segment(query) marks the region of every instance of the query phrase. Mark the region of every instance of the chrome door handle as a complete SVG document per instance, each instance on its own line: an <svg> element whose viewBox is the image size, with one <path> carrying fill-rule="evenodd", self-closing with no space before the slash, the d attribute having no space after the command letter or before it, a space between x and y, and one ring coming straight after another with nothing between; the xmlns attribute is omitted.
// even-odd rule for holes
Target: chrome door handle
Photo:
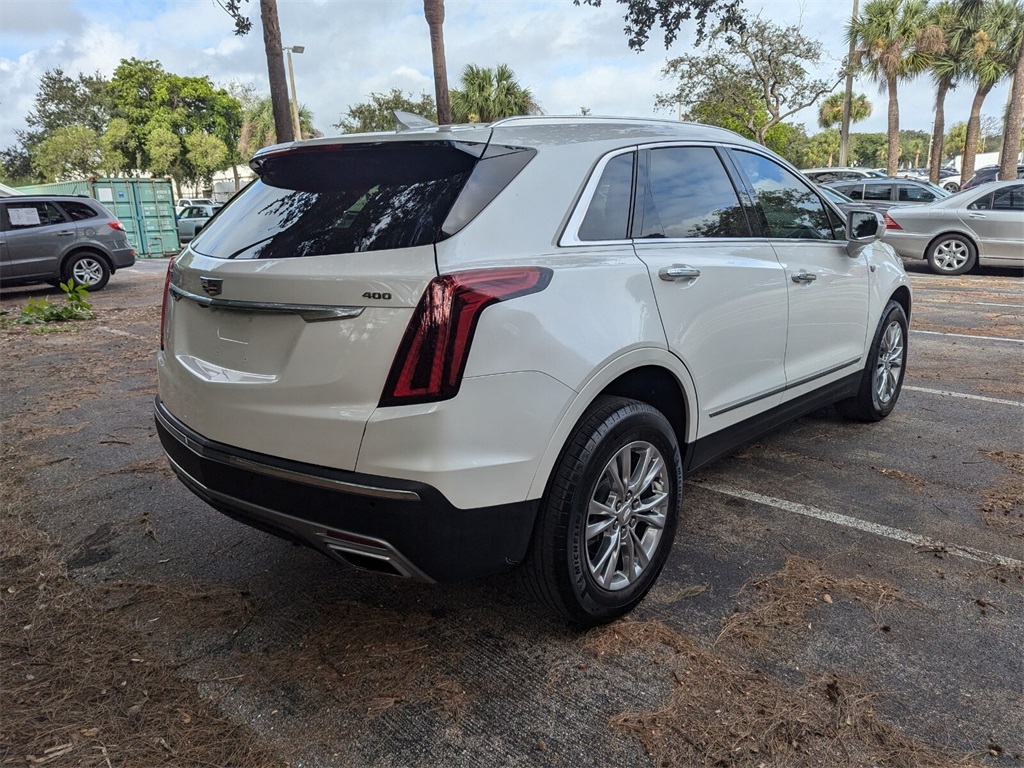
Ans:
<svg viewBox="0 0 1024 768"><path fill-rule="evenodd" d="M811 283L817 279L817 275L812 273L802 271L792 276L792 281L799 283Z"/></svg>
<svg viewBox="0 0 1024 768"><path fill-rule="evenodd" d="M68 236L72 236L74 235L74 231L61 231L56 233L59 236L64 237Z"/></svg>
<svg viewBox="0 0 1024 768"><path fill-rule="evenodd" d="M699 269L686 265L676 265L660 269L658 273L660 279L667 281L671 281L683 279L694 279L700 276L701 273Z"/></svg>
<svg viewBox="0 0 1024 768"><path fill-rule="evenodd" d="M973 213L969 214L968 213L968 217L972 219L983 219L987 218L985 214Z"/></svg>

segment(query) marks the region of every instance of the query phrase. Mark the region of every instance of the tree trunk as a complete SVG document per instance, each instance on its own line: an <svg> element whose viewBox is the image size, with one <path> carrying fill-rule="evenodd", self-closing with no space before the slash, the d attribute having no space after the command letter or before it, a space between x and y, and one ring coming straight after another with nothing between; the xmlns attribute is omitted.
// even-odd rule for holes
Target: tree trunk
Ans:
<svg viewBox="0 0 1024 768"><path fill-rule="evenodd" d="M944 101L950 85L949 80L943 79L938 84L936 99L935 116L933 128L931 157L929 167L929 179L934 184L939 183L939 173L941 166L944 132Z"/></svg>
<svg viewBox="0 0 1024 768"><path fill-rule="evenodd" d="M232 165L232 169L234 184L234 191L237 193L240 189L240 176L238 172L238 165L233 163Z"/></svg>
<svg viewBox="0 0 1024 768"><path fill-rule="evenodd" d="M975 159L980 131L980 113L984 101L991 89L992 85L978 87L973 101L967 127L961 175L962 180L967 180L975 173Z"/></svg>
<svg viewBox="0 0 1024 768"><path fill-rule="evenodd" d="M1024 44L1019 52L1015 70L1013 74L1010 102L1004 127L1001 159L1000 178L1006 180L1017 178L1016 169L1021 148L1022 121L1024 121Z"/></svg>
<svg viewBox="0 0 1024 768"><path fill-rule="evenodd" d="M444 0L423 0L425 18L429 26L435 89L435 96L438 121L440 125L450 124L452 120L446 66L444 45L443 26L445 14Z"/></svg>
<svg viewBox="0 0 1024 768"><path fill-rule="evenodd" d="M277 0L260 0L261 14L268 67L269 81L277 141L281 143L288 143L295 140L289 106L289 100L277 8Z"/></svg>
<svg viewBox="0 0 1024 768"><path fill-rule="evenodd" d="M888 142L887 175L891 177L896 175L899 156L899 110L897 90L897 79L891 76L888 80L888 92L889 96L888 109Z"/></svg>

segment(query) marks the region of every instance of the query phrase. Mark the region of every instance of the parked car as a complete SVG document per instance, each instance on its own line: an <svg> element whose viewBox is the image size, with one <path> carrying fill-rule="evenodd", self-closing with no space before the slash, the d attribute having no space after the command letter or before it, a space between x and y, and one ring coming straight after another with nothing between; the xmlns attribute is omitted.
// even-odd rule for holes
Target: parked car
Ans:
<svg viewBox="0 0 1024 768"><path fill-rule="evenodd" d="M813 168L801 170L802 174L816 183L821 183L851 179L878 178L885 178L885 173L873 169L850 167L831 167L827 168Z"/></svg>
<svg viewBox="0 0 1024 768"><path fill-rule="evenodd" d="M187 208L196 205L204 205L208 206L216 204L214 200L207 198L181 198L175 203L176 212L180 212Z"/></svg>
<svg viewBox="0 0 1024 768"><path fill-rule="evenodd" d="M955 169L945 168L940 168L939 173L939 179L936 185L951 193L956 193L960 188L961 179L959 174ZM913 169L906 169L897 173L897 178L906 178L924 182L930 182L930 168L915 168Z"/></svg>
<svg viewBox="0 0 1024 768"><path fill-rule="evenodd" d="M134 265L136 255L119 220L101 203L91 198L70 196L19 196L0 199L0 284L11 285L45 282L55 285L71 279L93 291L102 289L115 271Z"/></svg>
<svg viewBox="0 0 1024 768"><path fill-rule="evenodd" d="M819 191L823 196L842 210L845 214L849 214L852 210L872 210L883 213L893 205L888 202L854 200L831 186L822 184L817 187Z"/></svg>
<svg viewBox="0 0 1024 768"><path fill-rule="evenodd" d="M179 240L182 244L189 242L206 224L222 206L217 204L195 204L182 210L177 216L177 225Z"/></svg>
<svg viewBox="0 0 1024 768"><path fill-rule="evenodd" d="M999 171L1001 166L995 165L991 165L976 169L975 173L962 185L962 189L967 190L988 182L1002 180ZM1017 165L1017 179L1024 179L1024 165Z"/></svg>
<svg viewBox="0 0 1024 768"><path fill-rule="evenodd" d="M668 556L681 515L683 476L796 415L834 403L846 417L872 422L888 415L897 402L905 370L911 291L899 257L881 241L882 216L870 211L851 212L848 222L800 173L760 145L713 126L638 119L519 117L483 124L318 139L260 150L250 163L260 177L227 205L175 260L168 273L161 329L156 427L172 466L186 487L228 515L356 566L426 581L458 581L520 567L539 600L581 625L608 621L634 608L652 586Z"/></svg>
<svg viewBox="0 0 1024 768"><path fill-rule="evenodd" d="M886 230L884 238L901 256L914 259L926 258L932 271L946 275L958 275L969 271L978 264L997 266L1024 267L1024 181L990 182L929 205L889 209L886 218Z"/></svg>
<svg viewBox="0 0 1024 768"><path fill-rule="evenodd" d="M932 184L910 179L888 178L869 180L854 180L829 182L825 185L842 193L856 201L875 203L881 208L885 206L922 204L949 197L950 193Z"/></svg>

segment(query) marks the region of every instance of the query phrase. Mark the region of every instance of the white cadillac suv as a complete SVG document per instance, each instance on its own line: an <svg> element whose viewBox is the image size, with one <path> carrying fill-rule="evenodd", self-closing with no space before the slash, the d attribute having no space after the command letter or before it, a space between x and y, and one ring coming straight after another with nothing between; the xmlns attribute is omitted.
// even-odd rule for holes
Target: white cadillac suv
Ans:
<svg viewBox="0 0 1024 768"><path fill-rule="evenodd" d="M169 267L162 316L156 419L163 447L182 482L215 508L254 527L303 543L351 565L428 581L462 580L520 567L539 600L584 626L609 621L633 608L650 589L667 559L682 512L683 476L786 420L834 402L844 415L868 422L886 417L899 397L906 360L911 291L899 258L880 240L881 218L871 211L853 211L849 221L797 171L764 148L722 129L674 122L627 119L527 117L471 126L435 126L307 141L263 149L251 163L260 178L230 202Z"/></svg>

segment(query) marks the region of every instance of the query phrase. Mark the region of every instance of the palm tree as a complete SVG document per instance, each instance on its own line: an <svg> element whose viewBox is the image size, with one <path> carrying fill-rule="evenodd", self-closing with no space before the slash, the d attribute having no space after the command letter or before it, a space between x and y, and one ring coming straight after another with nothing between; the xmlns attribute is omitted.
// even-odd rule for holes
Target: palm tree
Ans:
<svg viewBox="0 0 1024 768"><path fill-rule="evenodd" d="M937 28L927 23L927 0L870 0L860 16L850 22L847 29L847 40L856 45L860 65L888 94L888 145L887 168L889 175L896 175L899 155L899 121L898 82L909 80L918 74L927 64L925 56L941 44L941 36Z"/></svg>
<svg viewBox="0 0 1024 768"><path fill-rule="evenodd" d="M962 179L974 174L976 149L980 128L980 114L985 99L995 85L1014 70L1021 41L1018 36L1021 26L1020 17L1023 12L1019 0L994 0L984 6L980 26L971 39L971 45L966 64L966 76L975 86L975 93L967 126L967 134L961 170Z"/></svg>
<svg viewBox="0 0 1024 768"><path fill-rule="evenodd" d="M260 149L278 142L274 109L270 95L257 99L243 111L243 123L238 145L239 154L243 158L249 158ZM303 136L308 139L324 135L312 126L312 114L306 106L300 104L298 109L300 129Z"/></svg>
<svg viewBox="0 0 1024 768"><path fill-rule="evenodd" d="M425 18L429 26L435 87L435 96L438 120L439 125L451 124L452 120L449 90L447 80L446 62L444 46L443 27L445 15L444 0L423 0Z"/></svg>
<svg viewBox="0 0 1024 768"><path fill-rule="evenodd" d="M1015 58L1015 64L1013 69L1011 94L1004 127L1001 161L1000 179L1015 179L1017 159L1021 151L1022 134L1021 127L1024 116L1024 10L1019 2L1015 19L1016 30L1011 32L1011 39L1016 39L1016 53L1011 52L1011 58Z"/></svg>
<svg viewBox="0 0 1024 768"><path fill-rule="evenodd" d="M452 117L457 122L490 122L507 116L537 114L541 111L534 99L532 92L517 82L513 70L506 64L499 64L495 70L468 64L462 72L459 89L452 91Z"/></svg>
<svg viewBox="0 0 1024 768"><path fill-rule="evenodd" d="M828 130L834 129L842 125L845 94L838 92L830 95L819 105L818 120L819 127ZM851 98L850 107L850 119L851 123L859 122L868 118L872 112L872 105L865 94L857 94ZM830 151L827 165L831 167L834 155Z"/></svg>
<svg viewBox="0 0 1024 768"><path fill-rule="evenodd" d="M963 75L966 52L966 43L970 26L967 22L973 15L974 0L943 0L931 10L933 24L942 32L943 45L932 53L929 65L930 75L936 89L935 113L933 127L931 153L929 164L929 178L932 183L938 183L942 160L945 130L944 121L944 102L949 91L955 89L958 81Z"/></svg>

